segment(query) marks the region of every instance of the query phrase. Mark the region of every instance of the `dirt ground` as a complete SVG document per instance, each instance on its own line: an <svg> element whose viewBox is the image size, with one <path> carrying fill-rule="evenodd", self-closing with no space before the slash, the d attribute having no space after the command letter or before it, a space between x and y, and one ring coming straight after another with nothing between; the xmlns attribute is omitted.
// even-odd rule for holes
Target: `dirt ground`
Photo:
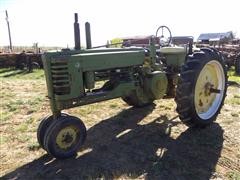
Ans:
<svg viewBox="0 0 240 180"><path fill-rule="evenodd" d="M36 135L36 130L40 122L40 118L50 113L44 77L41 70L29 74L22 72L2 71L0 72L1 94L1 118L0 131L1 135L0 148L0 173L1 179L124 179L176 179L180 180L191 179L240 179L240 88L236 86L229 86L224 106L215 123L208 127L203 129L187 128L179 119L175 110L175 101L171 99L157 100L154 105L143 108L134 108L127 105L120 99L112 100L72 109L65 111L82 119L86 125L88 134L85 144L75 158L64 160L57 160L47 155L45 151L38 146Z"/></svg>

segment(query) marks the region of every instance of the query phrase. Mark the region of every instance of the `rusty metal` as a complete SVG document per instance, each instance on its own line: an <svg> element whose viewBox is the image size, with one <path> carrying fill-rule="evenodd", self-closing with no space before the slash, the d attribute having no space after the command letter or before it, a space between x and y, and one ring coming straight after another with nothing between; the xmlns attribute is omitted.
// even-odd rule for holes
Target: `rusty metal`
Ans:
<svg viewBox="0 0 240 180"><path fill-rule="evenodd" d="M88 22L86 22L85 25L86 39L86 47L87 49L91 49L92 48L91 35L90 23Z"/></svg>
<svg viewBox="0 0 240 180"><path fill-rule="evenodd" d="M74 26L74 38L75 46L75 50L80 50L81 49L80 34L80 30L78 20L78 15L76 12L74 15L75 19Z"/></svg>
<svg viewBox="0 0 240 180"><path fill-rule="evenodd" d="M0 53L0 68L10 68L14 67L17 69L27 69L28 71L32 71L33 68L43 68L43 66L41 58L42 53L39 53L25 52L24 51L20 53Z"/></svg>
<svg viewBox="0 0 240 180"><path fill-rule="evenodd" d="M219 51L224 56L225 62L227 66L229 69L236 64L236 59L240 57L240 40L233 42L230 44L211 45L207 44L196 44L196 46L200 48L204 47L208 47L213 48Z"/></svg>

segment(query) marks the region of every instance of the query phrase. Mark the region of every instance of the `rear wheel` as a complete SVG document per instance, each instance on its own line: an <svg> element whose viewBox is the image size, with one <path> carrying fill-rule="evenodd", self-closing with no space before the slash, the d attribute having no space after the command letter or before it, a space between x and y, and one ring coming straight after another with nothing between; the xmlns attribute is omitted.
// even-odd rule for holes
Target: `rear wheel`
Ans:
<svg viewBox="0 0 240 180"><path fill-rule="evenodd" d="M177 111L181 120L188 126L198 126L202 127L208 125L214 121L219 113L223 104L226 94L226 85L227 79L225 66L222 58L221 54L214 50L204 48L201 52L197 52L191 55L189 55L185 64L182 68L180 75L180 79L178 83L176 96L175 100L177 104Z"/></svg>
<svg viewBox="0 0 240 180"><path fill-rule="evenodd" d="M128 104L128 105L136 107L143 107L149 105L153 103L153 100L149 98L149 97L144 94L143 90L138 90L140 91L134 91L130 94L128 96L122 97L122 100Z"/></svg>
<svg viewBox="0 0 240 180"><path fill-rule="evenodd" d="M60 159L67 158L74 156L75 156L77 152L84 143L86 138L86 128L82 121L78 118L73 116L61 116L55 120L54 121L49 127L46 132L44 138L44 146L48 153L55 157Z"/></svg>

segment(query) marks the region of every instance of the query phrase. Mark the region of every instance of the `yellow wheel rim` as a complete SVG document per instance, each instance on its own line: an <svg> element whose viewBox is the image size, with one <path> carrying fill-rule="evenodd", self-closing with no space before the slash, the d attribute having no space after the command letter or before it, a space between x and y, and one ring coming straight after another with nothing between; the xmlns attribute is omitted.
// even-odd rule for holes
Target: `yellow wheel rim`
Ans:
<svg viewBox="0 0 240 180"><path fill-rule="evenodd" d="M225 88L225 78L224 71L222 66L219 62L215 60L211 60L204 66L199 75L195 86L194 101L196 111L199 117L203 119L208 119L212 117L217 111L220 106L222 101Z"/></svg>
<svg viewBox="0 0 240 180"><path fill-rule="evenodd" d="M67 127L66 127L60 130L56 138L56 143L60 149L66 150L66 149L70 147L74 144L75 144L75 143L77 139L77 132L78 132L76 128L73 126L69 126Z"/></svg>

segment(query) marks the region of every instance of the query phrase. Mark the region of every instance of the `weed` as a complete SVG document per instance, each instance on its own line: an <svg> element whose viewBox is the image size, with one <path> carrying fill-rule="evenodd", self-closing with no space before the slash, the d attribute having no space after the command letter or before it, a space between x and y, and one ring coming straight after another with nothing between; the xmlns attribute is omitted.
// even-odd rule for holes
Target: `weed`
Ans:
<svg viewBox="0 0 240 180"><path fill-rule="evenodd" d="M28 145L27 147L29 151L35 151L40 149L41 148L39 144L36 142L33 143Z"/></svg>
<svg viewBox="0 0 240 180"><path fill-rule="evenodd" d="M30 137L26 135L23 133L20 134L22 135L17 136L17 140L22 143L24 143L30 140Z"/></svg>
<svg viewBox="0 0 240 180"><path fill-rule="evenodd" d="M234 112L233 112L230 114L234 117L239 117L239 114Z"/></svg>
<svg viewBox="0 0 240 180"><path fill-rule="evenodd" d="M0 138L0 145L1 145L9 141L9 138L7 136L1 135Z"/></svg>
<svg viewBox="0 0 240 180"><path fill-rule="evenodd" d="M26 132L27 128L28 130L28 125L24 123L21 123L19 127L18 126L17 131L21 133Z"/></svg>
<svg viewBox="0 0 240 180"><path fill-rule="evenodd" d="M229 180L240 180L240 173L235 171L231 171L227 173L227 176Z"/></svg>
<svg viewBox="0 0 240 180"><path fill-rule="evenodd" d="M117 108L119 106L116 104L110 104L110 108Z"/></svg>
<svg viewBox="0 0 240 180"><path fill-rule="evenodd" d="M166 110L171 110L171 107L166 106L165 109Z"/></svg>
<svg viewBox="0 0 240 180"><path fill-rule="evenodd" d="M24 101L19 99L15 100L12 100L6 104L6 108L11 112L17 111L17 110L21 107L19 106L24 104Z"/></svg>
<svg viewBox="0 0 240 180"><path fill-rule="evenodd" d="M233 105L240 105L240 99L238 98L230 98L226 100L226 103Z"/></svg>
<svg viewBox="0 0 240 180"><path fill-rule="evenodd" d="M28 101L28 104L32 106L35 105L41 104L45 99L44 100L44 96L39 96L37 97L32 99Z"/></svg>
<svg viewBox="0 0 240 180"><path fill-rule="evenodd" d="M160 103L159 107L165 109L165 106L161 104Z"/></svg>
<svg viewBox="0 0 240 180"><path fill-rule="evenodd" d="M2 123L8 120L13 114L12 112L3 111L2 113L1 111L0 120L1 118L1 123Z"/></svg>
<svg viewBox="0 0 240 180"><path fill-rule="evenodd" d="M26 122L26 124L32 124L34 122L34 118L30 117Z"/></svg>
<svg viewBox="0 0 240 180"><path fill-rule="evenodd" d="M236 69L232 68L228 71L228 80L230 81L234 81L238 83L240 83L240 76L238 75L236 75L235 70Z"/></svg>
<svg viewBox="0 0 240 180"><path fill-rule="evenodd" d="M234 97L235 98L240 98L240 95L239 94L235 94Z"/></svg>

